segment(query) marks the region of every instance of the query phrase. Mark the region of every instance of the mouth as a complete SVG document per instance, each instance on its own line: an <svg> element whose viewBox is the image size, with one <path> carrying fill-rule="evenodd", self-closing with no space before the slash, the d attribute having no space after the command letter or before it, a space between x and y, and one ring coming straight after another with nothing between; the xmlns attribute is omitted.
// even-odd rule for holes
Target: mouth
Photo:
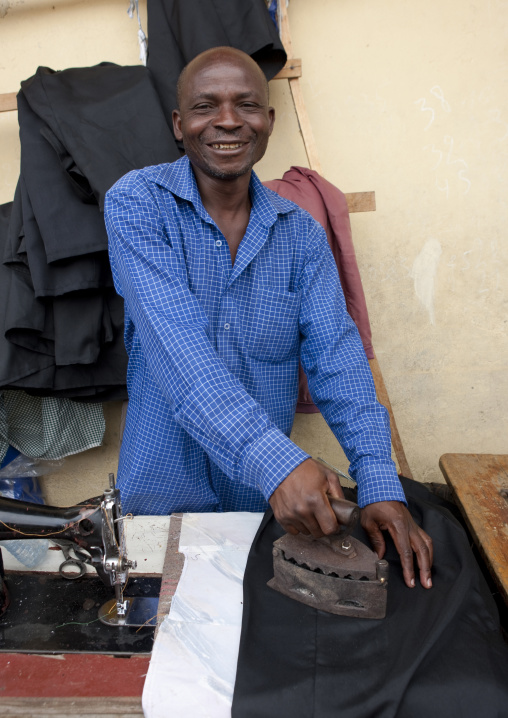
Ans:
<svg viewBox="0 0 508 718"><path fill-rule="evenodd" d="M233 151L242 148L246 143L244 142L226 143L210 143L209 146L214 149L217 150Z"/></svg>

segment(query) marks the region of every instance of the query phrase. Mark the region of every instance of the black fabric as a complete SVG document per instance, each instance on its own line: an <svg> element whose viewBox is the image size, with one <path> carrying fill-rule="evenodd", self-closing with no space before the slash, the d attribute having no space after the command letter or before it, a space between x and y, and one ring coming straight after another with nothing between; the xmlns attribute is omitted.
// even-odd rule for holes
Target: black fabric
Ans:
<svg viewBox="0 0 508 718"><path fill-rule="evenodd" d="M107 250L107 236L101 209L107 189L129 170L175 160L180 156L166 122L148 71L143 67L121 67L107 62L90 68L73 68L59 72L43 67L23 83L17 100L21 145L21 173L13 204L2 207L0 222L0 248L4 325L0 334L0 388L21 388L30 393L98 401L126 398L127 357L123 342L123 301L114 290Z"/></svg>
<svg viewBox="0 0 508 718"><path fill-rule="evenodd" d="M390 540L386 557L390 564L387 616L382 620L357 619L338 616L315 610L279 594L265 585L273 574L272 544L283 532L269 510L264 518L250 552L244 580L244 609L237 674L231 718L451 718L498 718L508 715L508 648L500 634L497 610L473 556L464 530L439 499L415 482L403 480L410 510L415 519L433 538L435 553L433 588L427 591L419 585L409 590L403 582L399 559ZM356 537L368 542L361 528L356 530Z"/></svg>
<svg viewBox="0 0 508 718"><path fill-rule="evenodd" d="M34 76L21 83L23 93L32 109L46 125L44 136L55 152L78 193L87 198L95 197L102 210L105 192L122 176L131 170L176 160L179 156L167 124L162 120L160 103L146 68L139 66L121 67L112 63L102 63L94 67L72 68L57 72L41 66Z"/></svg>
<svg viewBox="0 0 508 718"><path fill-rule="evenodd" d="M287 58L276 28L269 14L264 0L148 0L148 67L153 77L169 126L172 127L172 111L177 108L176 85L180 73L184 66L200 53L215 46L231 46L244 51L257 61L269 81L284 67Z"/></svg>
<svg viewBox="0 0 508 718"><path fill-rule="evenodd" d="M58 396L88 401L122 400L126 398L125 382L127 358L123 342L123 302L112 287L94 293L74 292L66 296L54 298L53 307L49 300L35 297L29 273L21 269L22 263L15 269L0 263L0 305L5 309L0 328L0 373L2 388L23 389L32 394ZM0 257L7 246L9 224L13 203L0 206ZM68 360L71 351L76 351L79 362L58 365L60 349ZM95 334L96 344L87 341ZM100 304L100 314L93 309ZM98 318L101 324L98 328L94 323Z"/></svg>
<svg viewBox="0 0 508 718"><path fill-rule="evenodd" d="M102 63L97 66L56 71L41 66L33 76L22 83L18 101L21 147L21 174L13 203L0 208L0 298L4 312L0 335L0 388L20 388L30 393L96 401L126 398L127 357L123 343L123 302L114 291L107 251L107 238L102 213L105 193L115 181L131 170L176 160L180 155L147 68ZM262 0L154 0L149 4L150 66L167 112L170 127L177 79L182 67L199 52L215 45L231 45L243 49L259 61L268 78L274 76L287 60L276 30Z"/></svg>

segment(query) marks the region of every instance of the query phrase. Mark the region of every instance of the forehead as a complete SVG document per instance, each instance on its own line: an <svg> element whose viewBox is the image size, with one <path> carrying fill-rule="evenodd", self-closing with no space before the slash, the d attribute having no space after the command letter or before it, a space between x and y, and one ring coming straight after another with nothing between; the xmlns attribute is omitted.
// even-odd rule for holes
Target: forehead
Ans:
<svg viewBox="0 0 508 718"><path fill-rule="evenodd" d="M202 95L221 94L241 94L245 96L253 96L266 97L266 84L261 72L257 67L240 59L227 57L212 60L191 69L185 78L182 87L182 95L184 100L190 101L194 98Z"/></svg>

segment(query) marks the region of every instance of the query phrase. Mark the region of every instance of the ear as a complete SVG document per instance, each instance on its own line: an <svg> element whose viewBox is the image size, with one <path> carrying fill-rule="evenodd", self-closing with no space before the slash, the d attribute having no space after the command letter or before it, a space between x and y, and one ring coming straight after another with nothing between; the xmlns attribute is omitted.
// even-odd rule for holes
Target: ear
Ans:
<svg viewBox="0 0 508 718"><path fill-rule="evenodd" d="M181 130L181 116L179 110L173 110L172 115L174 135L177 140L180 141L184 138Z"/></svg>
<svg viewBox="0 0 508 718"><path fill-rule="evenodd" d="M268 107L269 125L269 135L271 135L273 130L275 119L275 109L272 107Z"/></svg>

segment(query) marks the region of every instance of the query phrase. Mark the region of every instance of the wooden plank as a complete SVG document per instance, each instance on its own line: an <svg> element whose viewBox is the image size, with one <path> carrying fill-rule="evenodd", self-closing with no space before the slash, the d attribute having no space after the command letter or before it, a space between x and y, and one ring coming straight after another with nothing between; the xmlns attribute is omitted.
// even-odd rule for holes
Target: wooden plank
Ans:
<svg viewBox="0 0 508 718"><path fill-rule="evenodd" d="M125 656L120 659L112 655L92 654L33 654L0 652L0 706L6 698L38 698L38 700L48 700L54 698L94 698L107 696L112 702L118 697L141 697L150 660L150 654Z"/></svg>
<svg viewBox="0 0 508 718"><path fill-rule="evenodd" d="M441 456L439 463L442 472L447 482L454 490L457 502L470 529L471 533L495 580L506 603L508 604L508 499L500 492L508 490L508 455L474 454L449 454Z"/></svg>
<svg viewBox="0 0 508 718"><path fill-rule="evenodd" d="M292 42L289 25L289 21L287 7L285 0L278 0L277 5L279 30L280 38L289 60L293 58L293 53Z"/></svg>
<svg viewBox="0 0 508 718"><path fill-rule="evenodd" d="M346 193L345 195L348 207L349 213L376 211L376 206L375 191L370 191L368 192Z"/></svg>
<svg viewBox="0 0 508 718"><path fill-rule="evenodd" d="M0 717L13 716L23 716L23 718L68 718L72 716L76 718L104 718L104 716L115 716L121 718L135 716L144 717L140 697L115 697L113 698L50 698L46 699L36 698L1 698ZM117 669L121 671L121 666Z"/></svg>
<svg viewBox="0 0 508 718"><path fill-rule="evenodd" d="M309 168L316 171L322 175L323 173L310 121L307 113L302 90L299 78L288 79L296 112L300 131L303 141L309 164Z"/></svg>
<svg viewBox="0 0 508 718"><path fill-rule="evenodd" d="M302 63L301 59L292 58L287 60L286 64L278 74L271 79L275 80L297 78L302 76Z"/></svg>
<svg viewBox="0 0 508 718"><path fill-rule="evenodd" d="M369 362L375 384L377 397L380 403L383 404L388 411L390 419L391 437L393 449L398 463L399 472L404 476L409 478L413 478L413 476L406 458L401 439L399 434L388 393L377 358L369 359Z"/></svg>
<svg viewBox="0 0 508 718"><path fill-rule="evenodd" d="M289 79L289 84L302 137L310 168L322 174L321 162L320 163L310 121L308 117L301 87L299 77L294 77ZM281 40L287 54L288 62L293 60L293 54L288 15L285 0L278 2L279 25Z"/></svg>
<svg viewBox="0 0 508 718"><path fill-rule="evenodd" d="M156 635L165 617L169 612L171 606L172 598L175 592L183 569L185 558L183 554L179 552L179 546L182 518L183 514L171 514L166 552L162 574L161 585L157 616L157 620Z"/></svg>
<svg viewBox="0 0 508 718"><path fill-rule="evenodd" d="M16 97L17 93L13 92L14 93L8 93L0 94L0 112L15 111L17 110L17 101Z"/></svg>

